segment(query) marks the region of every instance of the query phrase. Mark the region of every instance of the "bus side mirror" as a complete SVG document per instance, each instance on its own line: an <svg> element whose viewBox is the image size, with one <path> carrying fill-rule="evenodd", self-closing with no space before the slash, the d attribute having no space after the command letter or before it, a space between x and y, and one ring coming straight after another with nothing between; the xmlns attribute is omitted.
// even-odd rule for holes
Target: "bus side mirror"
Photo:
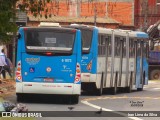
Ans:
<svg viewBox="0 0 160 120"><path fill-rule="evenodd" d="M19 32L17 35L17 39L20 39L21 38L21 34Z"/></svg>

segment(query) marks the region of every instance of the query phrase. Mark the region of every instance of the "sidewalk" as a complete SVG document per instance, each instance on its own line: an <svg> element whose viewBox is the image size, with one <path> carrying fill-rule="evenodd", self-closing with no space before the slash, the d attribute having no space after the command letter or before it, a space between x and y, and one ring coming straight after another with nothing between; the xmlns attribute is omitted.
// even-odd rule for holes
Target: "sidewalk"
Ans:
<svg viewBox="0 0 160 120"><path fill-rule="evenodd" d="M15 81L12 79L2 79L2 81L1 79L2 83L0 83L0 99L2 96L2 98L11 94L14 94L15 92Z"/></svg>

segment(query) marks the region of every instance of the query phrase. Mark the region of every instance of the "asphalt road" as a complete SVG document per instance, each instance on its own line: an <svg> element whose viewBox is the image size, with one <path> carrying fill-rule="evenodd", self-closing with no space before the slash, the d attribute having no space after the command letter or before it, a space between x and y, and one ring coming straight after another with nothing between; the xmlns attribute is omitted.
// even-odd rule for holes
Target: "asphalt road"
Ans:
<svg viewBox="0 0 160 120"><path fill-rule="evenodd" d="M121 120L152 120L150 119L156 120L160 119L160 118L152 116L160 115L160 112L151 112L154 111L160 111L160 81L149 81L149 85L145 86L143 91L139 91L133 90L132 93L128 93L120 92L116 95L111 95L107 93L105 93L101 96L95 96L94 94L90 95L90 93L85 93L84 91L80 97L80 99L79 104L69 104L65 102L65 97L53 96L29 96L27 100L24 103L27 107L29 111L52 111L52 112L52 116L57 113L53 111L62 111L58 113L58 117L48 117L37 118L35 119L42 120L64 120L62 119L69 120L94 120L92 119L101 120L112 120L116 119ZM5 98L6 99L16 103L16 95L15 95ZM68 116L63 112L66 111L72 112L73 113ZM144 112L141 113L141 111L145 111L147 112L145 115L151 116L149 117L144 117L144 116ZM80 117L72 117L70 116L75 116L73 115L77 115ZM107 115L111 117L102 117L103 115L105 116ZM85 117L86 115L91 116L89 117ZM132 115L132 111L136 111L133 113ZM127 116L125 117L120 117L122 116ZM79 111L80 112L75 112L75 111ZM110 112L105 112L105 111L109 111ZM92 116L93 113L93 118ZM116 116L118 117L113 117Z"/></svg>

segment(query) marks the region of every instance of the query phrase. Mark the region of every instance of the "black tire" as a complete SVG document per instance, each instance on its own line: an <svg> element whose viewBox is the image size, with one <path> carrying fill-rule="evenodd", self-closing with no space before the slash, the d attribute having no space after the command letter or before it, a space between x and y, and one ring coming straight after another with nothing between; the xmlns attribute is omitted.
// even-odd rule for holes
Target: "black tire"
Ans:
<svg viewBox="0 0 160 120"><path fill-rule="evenodd" d="M103 74L102 72L101 79L100 87L97 91L97 95L100 96L103 94Z"/></svg>
<svg viewBox="0 0 160 120"><path fill-rule="evenodd" d="M143 85L142 88L137 88L137 91L143 91Z"/></svg>
<svg viewBox="0 0 160 120"><path fill-rule="evenodd" d="M24 100L24 95L20 94L17 94L17 102L23 102Z"/></svg>
<svg viewBox="0 0 160 120"><path fill-rule="evenodd" d="M131 93L132 91L132 71L130 75L130 80L129 85L130 86L126 87L126 91L127 93Z"/></svg>
<svg viewBox="0 0 160 120"><path fill-rule="evenodd" d="M72 104L78 104L79 102L79 95L72 95L74 96L70 96L69 99L69 103Z"/></svg>
<svg viewBox="0 0 160 120"><path fill-rule="evenodd" d="M118 75L117 77L118 74L116 73L114 85L115 86L111 88L111 94L113 95L117 94L117 79Z"/></svg>
<svg viewBox="0 0 160 120"><path fill-rule="evenodd" d="M151 71L150 74L150 78L151 80L155 80L160 79L160 70L159 69L155 69Z"/></svg>

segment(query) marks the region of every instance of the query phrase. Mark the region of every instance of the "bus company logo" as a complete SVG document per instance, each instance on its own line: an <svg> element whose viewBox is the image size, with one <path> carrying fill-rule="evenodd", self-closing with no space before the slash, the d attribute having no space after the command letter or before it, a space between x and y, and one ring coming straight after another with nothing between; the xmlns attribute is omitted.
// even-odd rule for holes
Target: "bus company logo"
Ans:
<svg viewBox="0 0 160 120"><path fill-rule="evenodd" d="M40 58L26 58L25 61L29 64L33 64L31 65L36 64L40 61Z"/></svg>

